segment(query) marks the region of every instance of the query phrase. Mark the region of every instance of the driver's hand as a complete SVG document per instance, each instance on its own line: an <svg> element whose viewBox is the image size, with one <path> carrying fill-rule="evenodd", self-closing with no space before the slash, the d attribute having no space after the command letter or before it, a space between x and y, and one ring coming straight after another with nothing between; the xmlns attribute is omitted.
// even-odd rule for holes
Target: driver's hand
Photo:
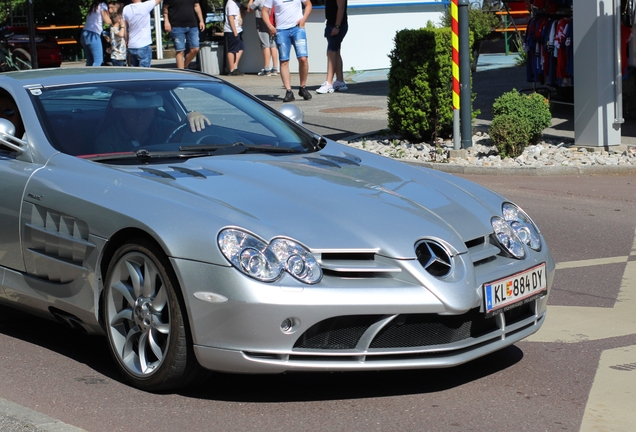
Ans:
<svg viewBox="0 0 636 432"><path fill-rule="evenodd" d="M189 113L188 112L187 116L191 131L193 132L198 132L205 129L206 122L208 126L211 125L210 120L204 115L195 111L193 111Z"/></svg>

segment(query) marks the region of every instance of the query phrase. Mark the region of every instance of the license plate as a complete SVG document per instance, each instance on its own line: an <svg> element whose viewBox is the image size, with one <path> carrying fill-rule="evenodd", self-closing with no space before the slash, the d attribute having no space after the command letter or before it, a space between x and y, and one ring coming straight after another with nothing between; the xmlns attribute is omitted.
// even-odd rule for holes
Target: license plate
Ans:
<svg viewBox="0 0 636 432"><path fill-rule="evenodd" d="M495 315L503 311L519 306L545 294L547 290L547 278L545 270L545 263L544 263L530 269L502 279L485 284L484 289L485 309L487 317Z"/></svg>

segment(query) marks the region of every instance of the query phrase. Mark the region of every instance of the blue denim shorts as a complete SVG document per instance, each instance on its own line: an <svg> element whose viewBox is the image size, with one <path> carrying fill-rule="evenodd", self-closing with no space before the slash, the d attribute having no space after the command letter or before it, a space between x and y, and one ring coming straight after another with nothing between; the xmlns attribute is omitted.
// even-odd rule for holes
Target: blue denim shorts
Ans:
<svg viewBox="0 0 636 432"><path fill-rule="evenodd" d="M150 45L144 47L138 48L127 48L130 56L130 61L132 66L145 67L151 67L152 50Z"/></svg>
<svg viewBox="0 0 636 432"><path fill-rule="evenodd" d="M327 25L325 29L325 33L324 34L328 44L327 47L327 51L335 52L340 51L342 42L347 33L348 29L348 25L344 25L340 27L337 35L331 37L331 33L334 28L334 26Z"/></svg>
<svg viewBox="0 0 636 432"><path fill-rule="evenodd" d="M173 27L170 33L170 37L173 39L176 51L178 52L185 51L187 46L190 49L195 48L199 48L199 31L198 27Z"/></svg>
<svg viewBox="0 0 636 432"><path fill-rule="evenodd" d="M289 61L290 59L291 46L293 45L297 58L308 57L307 42L306 33L305 29L297 26L291 28L282 30L277 30L276 37L276 42L279 52L279 60L282 62Z"/></svg>

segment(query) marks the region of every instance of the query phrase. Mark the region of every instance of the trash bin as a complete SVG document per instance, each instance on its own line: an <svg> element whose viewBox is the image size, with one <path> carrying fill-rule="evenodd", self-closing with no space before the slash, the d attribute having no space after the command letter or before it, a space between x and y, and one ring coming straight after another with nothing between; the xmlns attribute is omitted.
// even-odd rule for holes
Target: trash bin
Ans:
<svg viewBox="0 0 636 432"><path fill-rule="evenodd" d="M201 71L205 73L217 75L221 73L223 66L223 61L224 51L223 46L216 42L205 41L200 43L200 49L198 54L200 67Z"/></svg>

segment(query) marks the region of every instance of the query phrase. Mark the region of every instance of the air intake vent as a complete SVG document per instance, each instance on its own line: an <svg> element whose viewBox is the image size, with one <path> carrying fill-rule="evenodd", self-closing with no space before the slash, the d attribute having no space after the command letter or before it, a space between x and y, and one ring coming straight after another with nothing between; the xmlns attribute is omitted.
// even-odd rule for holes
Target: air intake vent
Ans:
<svg viewBox="0 0 636 432"><path fill-rule="evenodd" d="M450 253L443 246L436 242L428 240L424 240L416 245L416 255L418 260L427 272L433 276L440 278L448 276L452 269L452 263Z"/></svg>

